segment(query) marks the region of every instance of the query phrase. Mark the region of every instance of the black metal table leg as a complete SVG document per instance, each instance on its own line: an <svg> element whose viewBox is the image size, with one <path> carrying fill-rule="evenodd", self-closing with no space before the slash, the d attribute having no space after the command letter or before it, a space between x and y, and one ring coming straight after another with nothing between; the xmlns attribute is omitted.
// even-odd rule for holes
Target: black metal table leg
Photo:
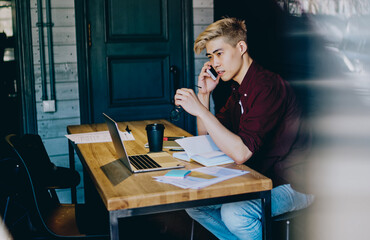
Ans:
<svg viewBox="0 0 370 240"><path fill-rule="evenodd" d="M267 240L271 240L272 239L271 226L271 191L265 191L260 193L261 197L262 211L262 215L263 235L263 239Z"/></svg>
<svg viewBox="0 0 370 240"><path fill-rule="evenodd" d="M113 240L119 240L118 218L118 214L117 216L116 211L111 211L109 212L110 228L110 239Z"/></svg>
<svg viewBox="0 0 370 240"><path fill-rule="evenodd" d="M75 170L75 160L73 144L70 140L68 140L69 158L69 163L70 169ZM77 192L76 187L72 187L71 190L71 198L72 204L77 204Z"/></svg>

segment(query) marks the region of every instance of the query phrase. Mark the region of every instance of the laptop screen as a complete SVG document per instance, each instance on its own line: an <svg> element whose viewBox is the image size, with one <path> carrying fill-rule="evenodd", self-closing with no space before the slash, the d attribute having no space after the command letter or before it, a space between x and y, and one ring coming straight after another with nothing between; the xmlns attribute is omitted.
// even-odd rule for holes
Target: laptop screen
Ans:
<svg viewBox="0 0 370 240"><path fill-rule="evenodd" d="M121 139L118 128L117 123L112 119L110 117L103 113L103 115L107 124L109 132L111 136L114 147L115 147L116 153L121 161L123 162L128 169L132 170L131 166L130 165L126 150L125 151L124 145Z"/></svg>

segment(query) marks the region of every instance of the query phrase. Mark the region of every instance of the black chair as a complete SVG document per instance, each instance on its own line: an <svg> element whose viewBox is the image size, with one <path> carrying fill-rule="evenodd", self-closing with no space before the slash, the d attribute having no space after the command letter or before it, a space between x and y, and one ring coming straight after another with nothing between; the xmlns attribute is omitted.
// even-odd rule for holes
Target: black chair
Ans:
<svg viewBox="0 0 370 240"><path fill-rule="evenodd" d="M17 169L16 182L13 189L14 202L18 203L26 209L28 214L30 227L28 232L24 234L16 233L11 232L15 238L24 239L59 239L69 237L76 239L108 239L108 217L105 219L95 217L93 211L85 211L83 204L61 204L55 191L55 187L70 187L72 183L78 183L75 174L64 168L60 168L50 164L44 157L42 161L34 160L46 153L44 146L32 143L31 139L36 140L42 140L37 136L26 136L21 138L14 135L8 135L6 139L9 149L12 153L10 157L14 162ZM51 167L55 176L50 176L50 173L43 173ZM86 225L92 227L88 229L81 229ZM85 216L81 216L82 211L88 214ZM65 175L64 180L59 178ZM49 165L46 168L43 164ZM99 231L103 232L100 235Z"/></svg>
<svg viewBox="0 0 370 240"><path fill-rule="evenodd" d="M293 222L298 220L302 221L305 220L301 218L305 218L310 210L312 209L312 205L308 207L300 210L289 212L276 216L272 218L273 222L283 223L284 225L284 234L285 240L290 240L291 238L291 230L292 232L291 226ZM300 236L299 239L302 240L304 236ZM297 233L294 235L298 235ZM305 234L303 233L302 233L303 235Z"/></svg>

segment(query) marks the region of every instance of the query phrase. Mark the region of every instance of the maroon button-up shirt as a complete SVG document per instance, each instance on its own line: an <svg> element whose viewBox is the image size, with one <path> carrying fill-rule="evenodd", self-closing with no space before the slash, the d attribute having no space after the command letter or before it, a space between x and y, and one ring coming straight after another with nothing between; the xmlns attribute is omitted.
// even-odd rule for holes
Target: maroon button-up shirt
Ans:
<svg viewBox="0 0 370 240"><path fill-rule="evenodd" d="M244 143L254 155L245 164L271 178L275 186L288 183L294 185L292 177L297 175L286 171L293 165L296 165L298 159L287 158L294 149L299 149L306 148L307 136L303 139L300 135L301 119L301 112L294 93L287 81L283 80L280 76L265 69L253 61L244 78L240 86L235 82L232 86L232 93L225 105L216 116L224 126L234 133L240 136Z"/></svg>

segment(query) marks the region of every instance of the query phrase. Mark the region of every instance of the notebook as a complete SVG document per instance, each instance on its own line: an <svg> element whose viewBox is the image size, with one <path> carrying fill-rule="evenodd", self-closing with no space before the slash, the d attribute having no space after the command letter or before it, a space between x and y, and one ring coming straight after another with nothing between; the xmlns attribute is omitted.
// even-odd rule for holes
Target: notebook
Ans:
<svg viewBox="0 0 370 240"><path fill-rule="evenodd" d="M109 132L111 136L114 147L117 155L122 162L131 172L136 173L154 171L170 169L181 168L185 167L180 162L172 157L169 153L165 152L151 153L140 155L136 155L128 156L123 142L120 137L118 127L116 122L107 115L103 113L104 118L107 124Z"/></svg>
<svg viewBox="0 0 370 240"><path fill-rule="evenodd" d="M205 166L213 166L231 163L235 163L232 159L220 150L209 135L200 135L202 136L189 137L181 139L175 140L185 151L185 152L174 153L173 156L176 158L181 159L187 161L194 161L199 163Z"/></svg>

